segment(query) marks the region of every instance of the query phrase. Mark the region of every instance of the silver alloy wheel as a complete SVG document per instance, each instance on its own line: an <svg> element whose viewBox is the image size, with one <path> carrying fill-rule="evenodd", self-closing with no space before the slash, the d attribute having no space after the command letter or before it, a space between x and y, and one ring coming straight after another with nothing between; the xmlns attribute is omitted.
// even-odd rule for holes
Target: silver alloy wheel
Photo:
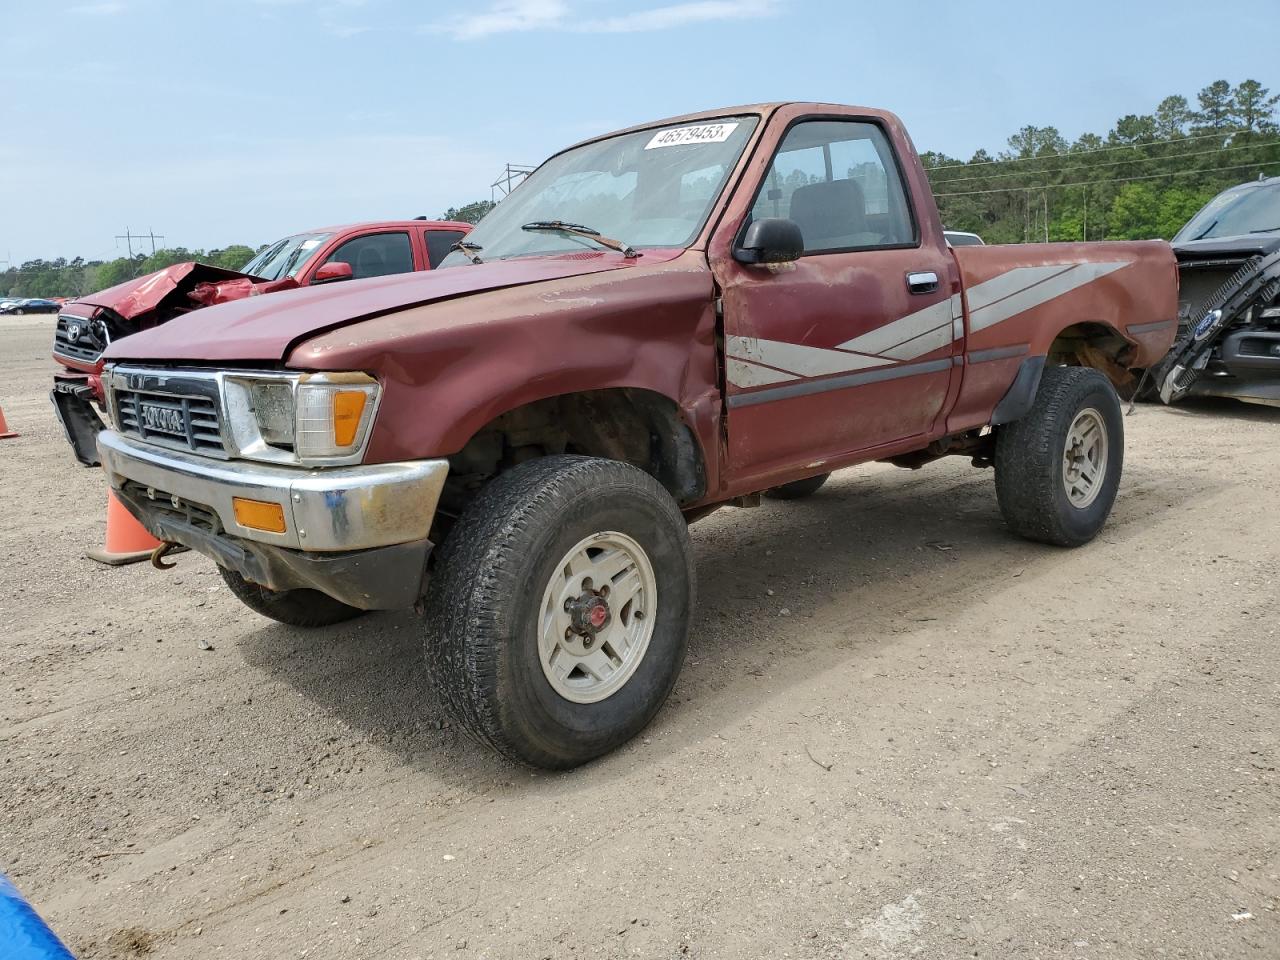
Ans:
<svg viewBox="0 0 1280 960"><path fill-rule="evenodd" d="M657 610L657 588L654 570L643 548L627 534L610 531L589 535L568 551L557 566L544 592L539 629L539 657L545 676L557 694L576 703L595 703L613 695L628 681L642 661L654 629Z"/></svg>
<svg viewBox="0 0 1280 960"><path fill-rule="evenodd" d="M1078 413L1068 429L1063 456L1063 481L1068 498L1074 508L1085 509L1096 499L1105 482L1108 459L1108 435L1104 417L1095 408L1086 408Z"/></svg>

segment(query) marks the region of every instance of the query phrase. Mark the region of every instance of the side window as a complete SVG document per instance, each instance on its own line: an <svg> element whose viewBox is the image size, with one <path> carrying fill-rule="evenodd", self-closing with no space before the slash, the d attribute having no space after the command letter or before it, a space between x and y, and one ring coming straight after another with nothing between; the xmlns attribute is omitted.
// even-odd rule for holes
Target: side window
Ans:
<svg viewBox="0 0 1280 960"><path fill-rule="evenodd" d="M427 230L424 235L426 244L429 266L434 270L449 252L453 244L464 238L466 234L462 231L456 230Z"/></svg>
<svg viewBox="0 0 1280 960"><path fill-rule="evenodd" d="M359 279L411 272L414 268L410 239L408 233L382 233L357 237L341 245L324 262L345 262L351 265L354 279Z"/></svg>
<svg viewBox="0 0 1280 960"><path fill-rule="evenodd" d="M800 225L806 253L905 245L916 243L916 234L903 186L889 143L878 126L863 121L801 121L789 130L777 152L752 209L752 218L787 217Z"/></svg>

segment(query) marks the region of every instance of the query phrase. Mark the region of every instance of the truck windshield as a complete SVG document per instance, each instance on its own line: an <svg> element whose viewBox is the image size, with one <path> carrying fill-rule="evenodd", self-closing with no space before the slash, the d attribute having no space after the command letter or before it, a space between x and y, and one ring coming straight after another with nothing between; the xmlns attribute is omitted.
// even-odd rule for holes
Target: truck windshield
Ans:
<svg viewBox="0 0 1280 960"><path fill-rule="evenodd" d="M1174 243L1203 239L1241 236L1255 233L1280 232L1280 183L1268 183L1259 185L1244 185L1228 189L1206 204L1173 238Z"/></svg>
<svg viewBox="0 0 1280 960"><path fill-rule="evenodd" d="M254 257L248 264L241 268L241 272L267 280L274 280L295 276L304 266L313 252L332 235L325 233L299 235L288 237L268 246Z"/></svg>
<svg viewBox="0 0 1280 960"><path fill-rule="evenodd" d="M544 163L490 213L465 239L481 249L484 262L513 257L602 249L592 238L562 231L525 230L523 225L546 220L590 225L593 230L635 248L685 246L695 239L759 120L754 116L739 116L697 123L681 124L612 137L566 151ZM472 257L456 249L440 264L445 267L472 264Z"/></svg>

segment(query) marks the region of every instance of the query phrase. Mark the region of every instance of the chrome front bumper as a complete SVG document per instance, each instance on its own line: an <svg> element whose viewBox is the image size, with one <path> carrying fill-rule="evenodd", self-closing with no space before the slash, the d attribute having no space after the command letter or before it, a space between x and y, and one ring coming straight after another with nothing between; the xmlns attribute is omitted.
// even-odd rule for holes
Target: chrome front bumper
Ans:
<svg viewBox="0 0 1280 960"><path fill-rule="evenodd" d="M327 468L282 467L253 462L215 460L146 444L107 429L98 436L99 455L112 487L120 491L129 480L145 489L145 496L162 503L171 499L205 507L217 515L223 531L230 536L282 548L310 552L354 551L427 540L449 465L445 459ZM287 530L278 534L243 526L236 520L232 497L275 503L283 508Z"/></svg>

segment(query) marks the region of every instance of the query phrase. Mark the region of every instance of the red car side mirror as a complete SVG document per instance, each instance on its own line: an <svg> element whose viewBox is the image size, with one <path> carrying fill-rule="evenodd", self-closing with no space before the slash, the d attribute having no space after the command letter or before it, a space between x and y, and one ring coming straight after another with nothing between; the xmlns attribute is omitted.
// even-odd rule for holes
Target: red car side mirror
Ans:
<svg viewBox="0 0 1280 960"><path fill-rule="evenodd" d="M317 270L312 279L311 284L318 284L352 279L353 273L351 264L343 261L335 261L323 264Z"/></svg>

